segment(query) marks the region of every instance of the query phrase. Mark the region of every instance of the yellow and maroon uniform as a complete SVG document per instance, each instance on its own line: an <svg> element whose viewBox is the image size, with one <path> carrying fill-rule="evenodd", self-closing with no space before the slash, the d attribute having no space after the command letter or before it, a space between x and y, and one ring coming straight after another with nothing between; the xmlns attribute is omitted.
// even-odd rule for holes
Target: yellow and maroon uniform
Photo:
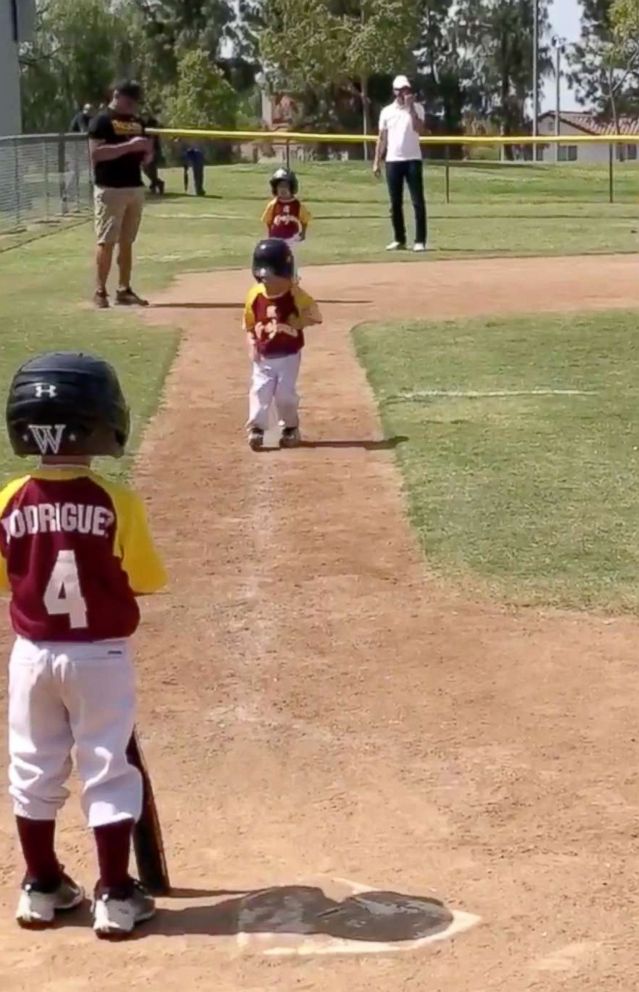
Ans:
<svg viewBox="0 0 639 992"><path fill-rule="evenodd" d="M13 628L18 636L33 642L89 642L128 638L137 630L140 615L135 596L153 593L164 586L167 576L151 539L142 502L136 494L125 487L107 481L88 468L43 468L10 483L0 494L0 588L12 592L10 612Z"/></svg>
<svg viewBox="0 0 639 992"><path fill-rule="evenodd" d="M244 330L250 334L254 340L259 354L263 357L274 358L297 354L305 344L303 326L322 322L314 299L294 284L286 293L277 297L267 297L264 285L260 283L250 291L246 300L244 314Z"/></svg>
<svg viewBox="0 0 639 992"><path fill-rule="evenodd" d="M310 222L311 218L310 213L297 198L286 200L275 198L268 203L262 216L262 221L267 227L269 237L289 241L293 239L297 239Z"/></svg>

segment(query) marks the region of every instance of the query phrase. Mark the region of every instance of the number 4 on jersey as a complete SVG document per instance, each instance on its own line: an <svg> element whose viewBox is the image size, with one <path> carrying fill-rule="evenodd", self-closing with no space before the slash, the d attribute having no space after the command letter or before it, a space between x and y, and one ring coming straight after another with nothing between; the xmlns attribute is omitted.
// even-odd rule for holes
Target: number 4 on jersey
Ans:
<svg viewBox="0 0 639 992"><path fill-rule="evenodd" d="M59 552L44 594L44 604L50 616L68 615L70 627L74 629L87 627L87 614L86 603L82 595L79 579L76 556L74 550L64 550Z"/></svg>

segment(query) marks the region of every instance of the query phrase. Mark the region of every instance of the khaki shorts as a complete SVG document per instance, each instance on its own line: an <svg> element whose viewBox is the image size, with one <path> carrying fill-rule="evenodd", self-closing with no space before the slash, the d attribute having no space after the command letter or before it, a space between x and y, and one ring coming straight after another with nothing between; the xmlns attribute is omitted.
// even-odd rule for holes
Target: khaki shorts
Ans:
<svg viewBox="0 0 639 992"><path fill-rule="evenodd" d="M144 188L117 188L95 187L94 194L95 218L95 226L98 244L114 244L119 243L132 244L135 240L139 229L142 216L145 196Z"/></svg>

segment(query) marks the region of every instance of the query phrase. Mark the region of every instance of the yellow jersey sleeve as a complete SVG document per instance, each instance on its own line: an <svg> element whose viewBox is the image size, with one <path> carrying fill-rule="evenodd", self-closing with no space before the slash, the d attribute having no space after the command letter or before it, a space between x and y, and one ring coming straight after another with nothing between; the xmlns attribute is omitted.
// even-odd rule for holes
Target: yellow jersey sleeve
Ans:
<svg viewBox="0 0 639 992"><path fill-rule="evenodd" d="M300 204L299 218L301 223L303 227L307 227L311 223L312 216L306 207L302 204Z"/></svg>
<svg viewBox="0 0 639 992"><path fill-rule="evenodd" d="M246 298L243 313L243 330L247 333L253 334L255 328L256 322L253 308L253 304L256 298L262 291L262 286L259 284L251 288Z"/></svg>
<svg viewBox="0 0 639 992"><path fill-rule="evenodd" d="M300 315L302 327L306 327L323 323L323 319L318 306L314 299L297 285L293 292L295 303L298 311Z"/></svg>
<svg viewBox="0 0 639 992"><path fill-rule="evenodd" d="M29 480L30 476L26 475L13 480L6 485L0 492L0 517L2 517L6 508L12 499ZM2 540L0 543L0 592L11 592L11 587L9 581L5 554L6 550L6 541Z"/></svg>
<svg viewBox="0 0 639 992"><path fill-rule="evenodd" d="M273 220L274 212L276 201L277 200L273 199L267 205L261 217L261 222L270 227Z"/></svg>
<svg viewBox="0 0 639 992"><path fill-rule="evenodd" d="M113 485L100 478L100 483L111 497L116 512L116 528L114 542L114 552L121 560L122 567L127 575L130 587L135 595L148 595L157 592L167 584L167 574L163 563L156 549L150 533L145 508L139 496L127 487Z"/></svg>

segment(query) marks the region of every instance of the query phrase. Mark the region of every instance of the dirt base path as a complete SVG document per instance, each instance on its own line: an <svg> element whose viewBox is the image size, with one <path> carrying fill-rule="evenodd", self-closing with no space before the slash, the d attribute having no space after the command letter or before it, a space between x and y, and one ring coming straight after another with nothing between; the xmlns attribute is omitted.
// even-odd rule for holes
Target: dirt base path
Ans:
<svg viewBox="0 0 639 992"><path fill-rule="evenodd" d="M146 436L138 474L173 575L171 592L148 605L140 647L141 726L160 800L176 894L138 940L116 947L96 943L84 915L40 936L23 934L10 925L19 875L9 807L3 797L0 813L0 989L109 992L155 988L225 992L341 992L630 991L639 981L637 713L639 709L636 622L516 611L464 600L429 577L405 518L392 452L385 450L371 395L352 351L348 328L364 318L639 306L638 258L622 257L325 268L306 271L305 284L323 303L326 321L306 352L303 380L305 433L312 443L302 450L254 456L243 445L247 368L237 324L247 276L231 273L183 278L150 317L183 326L185 334L160 413ZM361 923L359 955L331 956L332 936L340 936L341 903L352 891L341 879L417 897L435 894L451 906L479 915L483 923L454 940L420 952L365 954L374 939L394 939L387 926ZM262 951L301 939L265 937L265 920L285 922L308 900L308 930L316 929L318 905L328 936L293 958L268 957ZM60 833L66 865L91 883L91 850L73 803ZM244 894L270 885L292 887L268 894L277 911Z"/></svg>

